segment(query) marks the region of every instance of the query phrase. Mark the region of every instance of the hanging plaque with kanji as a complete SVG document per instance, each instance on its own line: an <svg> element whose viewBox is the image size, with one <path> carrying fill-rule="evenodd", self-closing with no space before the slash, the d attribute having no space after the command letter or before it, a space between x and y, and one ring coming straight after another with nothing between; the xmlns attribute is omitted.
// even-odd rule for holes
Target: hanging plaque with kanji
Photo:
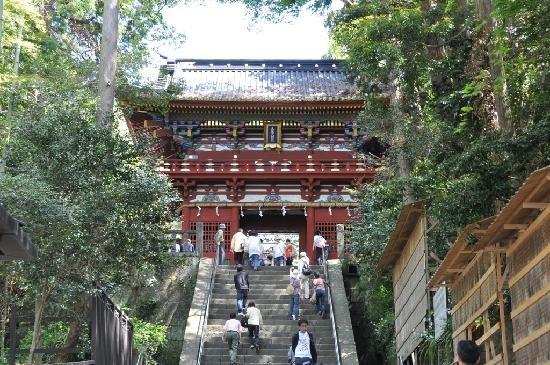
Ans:
<svg viewBox="0 0 550 365"><path fill-rule="evenodd" d="M264 123L264 149L282 149L282 123L277 122Z"/></svg>

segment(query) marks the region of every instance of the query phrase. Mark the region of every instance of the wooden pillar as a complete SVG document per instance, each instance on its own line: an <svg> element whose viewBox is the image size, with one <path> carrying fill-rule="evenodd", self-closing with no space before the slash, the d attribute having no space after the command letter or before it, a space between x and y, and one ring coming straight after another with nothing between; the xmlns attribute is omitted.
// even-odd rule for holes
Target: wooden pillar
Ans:
<svg viewBox="0 0 550 365"><path fill-rule="evenodd" d="M502 347L502 356L503 364L508 364L509 359L508 346L507 331L506 327L505 302L503 294L504 280L503 276L503 272L504 268L502 262L501 254L498 250L495 254L496 256L496 264L497 286L497 296L499 307L499 316L500 328ZM497 244L496 247L500 249L500 244Z"/></svg>
<svg viewBox="0 0 550 365"><path fill-rule="evenodd" d="M195 233L196 238L195 245L198 257L202 257L203 256L204 248L204 227L203 222L197 222L196 225L196 235Z"/></svg>
<svg viewBox="0 0 550 365"><path fill-rule="evenodd" d="M181 216L182 230L190 230L191 228L191 216L190 218L191 212L191 208L189 207L185 207L182 209Z"/></svg>
<svg viewBox="0 0 550 365"><path fill-rule="evenodd" d="M307 228L306 233L305 250L312 264L315 260L315 256L313 244L313 239L315 231L315 207L307 207ZM300 250L303 250L302 246Z"/></svg>
<svg viewBox="0 0 550 365"><path fill-rule="evenodd" d="M231 238L237 231L239 227L240 229L240 216L239 207L231 207L231 211L230 232L229 231ZM228 250L225 257L230 259L231 264L235 264L234 259L234 255Z"/></svg>

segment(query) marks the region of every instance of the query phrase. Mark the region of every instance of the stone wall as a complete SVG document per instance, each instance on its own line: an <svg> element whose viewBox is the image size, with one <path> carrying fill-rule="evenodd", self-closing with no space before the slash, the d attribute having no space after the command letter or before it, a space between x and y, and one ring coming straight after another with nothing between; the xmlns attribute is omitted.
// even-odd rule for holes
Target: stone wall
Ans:
<svg viewBox="0 0 550 365"><path fill-rule="evenodd" d="M328 273L333 305L334 315L338 337L338 341L341 354L341 365L358 365L358 360L348 303L345 290L342 272L341 260L328 260L329 271Z"/></svg>
<svg viewBox="0 0 550 365"><path fill-rule="evenodd" d="M200 341L200 322L204 303L205 304L212 273L213 266L211 258L200 258L195 286L191 304L186 321L183 344L179 348L181 352L179 360L179 365L187 365L196 363Z"/></svg>

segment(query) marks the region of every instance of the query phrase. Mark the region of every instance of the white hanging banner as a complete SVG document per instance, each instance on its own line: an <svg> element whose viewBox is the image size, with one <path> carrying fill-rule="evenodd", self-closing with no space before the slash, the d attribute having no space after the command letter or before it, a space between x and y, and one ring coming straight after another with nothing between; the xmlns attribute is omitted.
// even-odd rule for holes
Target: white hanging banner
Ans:
<svg viewBox="0 0 550 365"><path fill-rule="evenodd" d="M446 323L447 319L447 304L446 287L440 287L435 293L433 297L434 322L435 338L438 339L442 334L445 328Z"/></svg>

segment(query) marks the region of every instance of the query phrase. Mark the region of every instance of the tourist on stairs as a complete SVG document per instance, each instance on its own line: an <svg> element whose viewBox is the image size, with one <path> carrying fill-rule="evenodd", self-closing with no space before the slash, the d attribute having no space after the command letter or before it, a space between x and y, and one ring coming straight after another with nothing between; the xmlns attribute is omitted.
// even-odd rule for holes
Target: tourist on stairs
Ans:
<svg viewBox="0 0 550 365"><path fill-rule="evenodd" d="M294 355L295 365L311 365L316 364L317 360L317 353L314 341L313 335L307 331L308 327L308 321L304 319L300 319L298 322L299 331L292 336L292 343L291 347Z"/></svg>
<svg viewBox="0 0 550 365"><path fill-rule="evenodd" d="M234 283L236 291L237 297L237 309L239 315L243 315L246 307L246 303L248 295L249 289L249 284L248 273L244 271L242 265L239 264L236 266L237 272L234 276Z"/></svg>
<svg viewBox="0 0 550 365"><path fill-rule="evenodd" d="M257 236L256 232L250 232L250 235L247 240L250 258L252 264L255 271L259 271L260 261L260 256L262 255L263 249L260 243L260 239Z"/></svg>
<svg viewBox="0 0 550 365"><path fill-rule="evenodd" d="M288 313L288 318L294 320L298 319L299 315L300 298L301 290L301 286L300 275L298 269L292 268L290 272L290 281L288 293L290 295L290 299Z"/></svg>
<svg viewBox="0 0 550 365"><path fill-rule="evenodd" d="M285 246L283 242L279 239L276 239L276 244L273 248L273 258L274 256L273 262L273 266L284 266L285 264L285 256L284 258L285 252Z"/></svg>
<svg viewBox="0 0 550 365"><path fill-rule="evenodd" d="M326 239L322 236L320 231L318 229L315 233L313 243L314 243L315 251L315 259L318 265L320 265L324 264L324 253L325 247L327 243Z"/></svg>
<svg viewBox="0 0 550 365"><path fill-rule="evenodd" d="M243 265L245 265L249 267L250 269L252 266L252 264L250 260L248 245L249 232L249 230L245 236L246 237L243 248Z"/></svg>
<svg viewBox="0 0 550 365"><path fill-rule="evenodd" d="M291 243L290 239L287 239L286 242L285 254L286 260L286 266L292 266L292 264L295 253L294 245Z"/></svg>
<svg viewBox="0 0 550 365"><path fill-rule="evenodd" d="M323 315L325 311L325 283L324 279L320 277L319 273L314 273L313 288L314 286L316 307L318 315Z"/></svg>
<svg viewBox="0 0 550 365"><path fill-rule="evenodd" d="M224 265L225 257L225 248L224 250L225 242L225 235L224 230L226 229L226 225L222 222L219 226L219 228L214 237L214 239L218 252L217 256L218 264L219 265Z"/></svg>
<svg viewBox="0 0 550 365"><path fill-rule="evenodd" d="M255 303L251 301L248 304L248 309L246 315L248 319L248 324L249 338L251 339L251 343L250 347L251 349L256 348L256 351L259 355L260 349L260 335L259 337L260 326L263 326L263 321L262 316L260 310L255 307Z"/></svg>
<svg viewBox="0 0 550 365"><path fill-rule="evenodd" d="M310 262L309 258L307 256L306 252L300 252L300 259L298 265L298 269L300 276L301 284L303 292L303 298L309 299L310 295L309 290L309 282L310 276L312 272L309 266Z"/></svg>
<svg viewBox="0 0 550 365"><path fill-rule="evenodd" d="M245 243L247 239L246 235L243 233L243 229L239 228L235 234L233 236L231 240L230 250L233 252L234 256L234 260L236 264L243 264L243 252L245 244Z"/></svg>
<svg viewBox="0 0 550 365"><path fill-rule="evenodd" d="M237 364L236 360L240 338L240 334L242 331L242 327L240 322L236 318L236 313L232 312L230 315L230 319L225 322L224 329L224 339L227 341L229 349L229 353L231 365L235 365Z"/></svg>

